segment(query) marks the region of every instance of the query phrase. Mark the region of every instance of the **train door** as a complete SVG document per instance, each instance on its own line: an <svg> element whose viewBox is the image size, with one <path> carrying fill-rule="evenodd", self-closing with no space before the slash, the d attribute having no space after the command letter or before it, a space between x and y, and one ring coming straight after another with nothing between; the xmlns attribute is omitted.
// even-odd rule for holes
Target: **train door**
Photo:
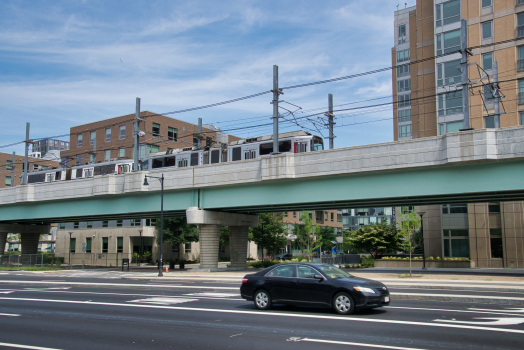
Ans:
<svg viewBox="0 0 524 350"><path fill-rule="evenodd" d="M54 182L55 180L55 174L54 172L52 173L46 173L45 178L45 182Z"/></svg>
<svg viewBox="0 0 524 350"><path fill-rule="evenodd" d="M177 168L179 168L188 167L190 163L190 157L191 157L190 153L185 153L187 154L182 154L177 157L178 161L177 162Z"/></svg>
<svg viewBox="0 0 524 350"><path fill-rule="evenodd" d="M117 174L122 174L126 173L130 171L130 165L128 164L118 164L117 167Z"/></svg>
<svg viewBox="0 0 524 350"><path fill-rule="evenodd" d="M293 139L293 152L296 153L303 153L308 151L308 145L309 141L299 139L295 139L294 141Z"/></svg>
<svg viewBox="0 0 524 350"><path fill-rule="evenodd" d="M247 144L249 145L242 146L242 159L245 160L254 159L259 157L259 145L257 144Z"/></svg>
<svg viewBox="0 0 524 350"><path fill-rule="evenodd" d="M84 178L93 177L94 169L95 168L84 168L83 171L83 176Z"/></svg>

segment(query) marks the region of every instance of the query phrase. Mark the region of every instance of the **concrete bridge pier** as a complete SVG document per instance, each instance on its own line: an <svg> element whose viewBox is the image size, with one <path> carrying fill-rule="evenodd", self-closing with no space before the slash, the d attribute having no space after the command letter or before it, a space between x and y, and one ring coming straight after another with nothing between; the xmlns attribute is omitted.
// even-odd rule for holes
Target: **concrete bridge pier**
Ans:
<svg viewBox="0 0 524 350"><path fill-rule="evenodd" d="M231 267L246 267L247 257L248 228L258 226L258 215L239 214L201 210L196 207L189 207L186 211L187 224L196 224L199 228L200 256L200 269L214 269L218 268L219 243L220 229L221 226L228 226L230 231L230 239Z"/></svg>
<svg viewBox="0 0 524 350"><path fill-rule="evenodd" d="M50 225L34 225L12 224L0 224L0 252L3 254L8 233L20 234L21 246L23 254L38 254L38 244L40 235L50 233Z"/></svg>

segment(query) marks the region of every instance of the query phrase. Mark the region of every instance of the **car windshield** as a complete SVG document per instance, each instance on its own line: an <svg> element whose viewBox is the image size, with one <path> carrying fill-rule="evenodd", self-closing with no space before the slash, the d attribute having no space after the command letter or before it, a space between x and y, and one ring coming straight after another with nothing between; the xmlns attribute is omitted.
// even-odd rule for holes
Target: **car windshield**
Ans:
<svg viewBox="0 0 524 350"><path fill-rule="evenodd" d="M342 270L331 265L317 265L319 266L314 266L316 267L329 277L334 279L341 278L352 278L353 276Z"/></svg>

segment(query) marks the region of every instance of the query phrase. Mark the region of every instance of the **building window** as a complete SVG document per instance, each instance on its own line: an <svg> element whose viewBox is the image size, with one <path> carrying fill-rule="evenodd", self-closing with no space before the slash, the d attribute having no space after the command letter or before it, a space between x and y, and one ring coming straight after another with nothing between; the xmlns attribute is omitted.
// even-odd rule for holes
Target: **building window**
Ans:
<svg viewBox="0 0 524 350"><path fill-rule="evenodd" d="M5 176L5 186L8 187L12 187L12 180L11 176Z"/></svg>
<svg viewBox="0 0 524 350"><path fill-rule="evenodd" d="M10 171L11 170L13 169L13 164L12 160L6 160L6 170Z"/></svg>
<svg viewBox="0 0 524 350"><path fill-rule="evenodd" d="M484 118L485 124L485 128L495 128L495 117L486 117Z"/></svg>
<svg viewBox="0 0 524 350"><path fill-rule="evenodd" d="M76 238L70 238L70 251L71 253L75 253L76 251Z"/></svg>
<svg viewBox="0 0 524 350"><path fill-rule="evenodd" d="M155 226L156 222L156 219L146 219L145 224L145 226Z"/></svg>
<svg viewBox="0 0 524 350"><path fill-rule="evenodd" d="M440 124L440 135L443 135L447 133L458 132L463 126L464 122L462 121L455 121L457 122L452 122Z"/></svg>
<svg viewBox="0 0 524 350"><path fill-rule="evenodd" d="M490 236L491 254L491 258L503 258L503 254L502 233L502 229L490 229Z"/></svg>
<svg viewBox="0 0 524 350"><path fill-rule="evenodd" d="M121 140L126 138L126 127L125 125L121 125L119 128L119 139Z"/></svg>
<svg viewBox="0 0 524 350"><path fill-rule="evenodd" d="M117 253L122 253L123 251L123 237L117 237Z"/></svg>
<svg viewBox="0 0 524 350"><path fill-rule="evenodd" d="M288 212L284 212L284 217L288 217Z"/></svg>
<svg viewBox="0 0 524 350"><path fill-rule="evenodd" d="M438 115L441 116L453 114L463 113L463 106L462 91L456 91L454 92L446 93L438 95L438 102L439 108Z"/></svg>
<svg viewBox="0 0 524 350"><path fill-rule="evenodd" d="M119 155L117 155L121 158L124 158L125 156L125 147L120 147L119 150Z"/></svg>
<svg viewBox="0 0 524 350"><path fill-rule="evenodd" d="M102 240L102 253L108 253L108 237L103 237Z"/></svg>
<svg viewBox="0 0 524 350"><path fill-rule="evenodd" d="M168 127L168 140L171 141L177 141L178 131L176 128Z"/></svg>
<svg viewBox="0 0 524 350"><path fill-rule="evenodd" d="M324 213L324 221L327 222L328 220L328 213L326 210Z"/></svg>
<svg viewBox="0 0 524 350"><path fill-rule="evenodd" d="M410 94L405 94L401 95L397 95L397 107L400 108L405 107L409 107L410 105Z"/></svg>
<svg viewBox="0 0 524 350"><path fill-rule="evenodd" d="M94 145L96 142L96 131L92 131L91 133L90 131L90 145Z"/></svg>
<svg viewBox="0 0 524 350"><path fill-rule="evenodd" d="M405 80L401 80L397 81L397 90L398 92L402 92L409 91L410 89L410 79L403 79Z"/></svg>
<svg viewBox="0 0 524 350"><path fill-rule="evenodd" d="M397 63L400 62L406 61L410 60L410 50L408 49L404 50L401 50L397 51Z"/></svg>
<svg viewBox="0 0 524 350"><path fill-rule="evenodd" d="M66 224L64 223L60 223L59 225L59 229L63 230L64 229L66 228Z"/></svg>
<svg viewBox="0 0 524 350"><path fill-rule="evenodd" d="M399 129L399 133L398 137L400 138L407 137L411 137L412 135L412 125L410 124L406 125L402 125L398 127Z"/></svg>
<svg viewBox="0 0 524 350"><path fill-rule="evenodd" d="M110 142L111 140L111 128L107 128L106 130L105 128L105 142Z"/></svg>
<svg viewBox="0 0 524 350"><path fill-rule="evenodd" d="M321 222L322 218L322 211L316 211L315 214L316 222Z"/></svg>
<svg viewBox="0 0 524 350"><path fill-rule="evenodd" d="M403 122L407 122L411 121L411 109L407 109L405 110L399 110L398 113L398 121L399 123Z"/></svg>
<svg viewBox="0 0 524 350"><path fill-rule="evenodd" d="M130 221L130 225L133 226L141 226L141 219L131 219Z"/></svg>
<svg viewBox="0 0 524 350"><path fill-rule="evenodd" d="M152 125L152 133L153 137L159 137L160 135L160 124L154 123Z"/></svg>
<svg viewBox="0 0 524 350"><path fill-rule="evenodd" d="M448 85L461 82L460 60L455 60L439 64L437 64L437 79L438 86Z"/></svg>
<svg viewBox="0 0 524 350"><path fill-rule="evenodd" d="M107 228L108 226L108 221L102 221L102 226L103 228Z"/></svg>
<svg viewBox="0 0 524 350"><path fill-rule="evenodd" d="M293 218L296 218L297 216L296 212L294 210L293 214Z"/></svg>
<svg viewBox="0 0 524 350"><path fill-rule="evenodd" d="M77 147L82 147L82 134L78 134L80 135L77 135Z"/></svg>
<svg viewBox="0 0 524 350"><path fill-rule="evenodd" d="M410 75L410 66L408 63L407 65L403 65L396 68L397 72L397 78L408 76Z"/></svg>
<svg viewBox="0 0 524 350"><path fill-rule="evenodd" d="M524 12L522 12L517 14L517 37L523 37L524 35Z"/></svg>
<svg viewBox="0 0 524 350"><path fill-rule="evenodd" d="M437 27L455 22L460 21L460 0L452 0L454 1L449 1L442 4L436 5L436 25Z"/></svg>
<svg viewBox="0 0 524 350"><path fill-rule="evenodd" d="M493 68L493 53L491 52L492 53L487 53L482 55L482 66L484 70L489 70Z"/></svg>
<svg viewBox="0 0 524 350"><path fill-rule="evenodd" d="M444 257L460 257L469 258L469 233L468 229L454 229L452 230L443 230L443 235Z"/></svg>
<svg viewBox="0 0 524 350"><path fill-rule="evenodd" d="M482 0L482 6L483 8L486 7L492 6L492 0Z"/></svg>
<svg viewBox="0 0 524 350"><path fill-rule="evenodd" d="M75 229L79 229L79 222L74 222L73 228Z"/></svg>
<svg viewBox="0 0 524 350"><path fill-rule="evenodd" d="M524 112L520 112L520 125L524 125Z"/></svg>
<svg viewBox="0 0 524 350"><path fill-rule="evenodd" d="M488 22L484 22L480 25L482 25L482 38L483 40L492 38L493 37L492 22L493 21L486 21Z"/></svg>
<svg viewBox="0 0 524 350"><path fill-rule="evenodd" d="M177 244L172 244L172 253L178 253L179 249L179 245Z"/></svg>
<svg viewBox="0 0 524 350"><path fill-rule="evenodd" d="M338 223L342 222L342 214L337 214L337 222L340 222Z"/></svg>
<svg viewBox="0 0 524 350"><path fill-rule="evenodd" d="M437 34L437 41L436 48L437 56L450 53L459 51L461 47L461 42L460 29L452 31L441 34Z"/></svg>
<svg viewBox="0 0 524 350"><path fill-rule="evenodd" d="M191 243L185 243L185 253L191 253Z"/></svg>
<svg viewBox="0 0 524 350"><path fill-rule="evenodd" d="M93 222L87 222L87 226L85 227L89 228L87 229L92 228L93 224Z"/></svg>
<svg viewBox="0 0 524 350"><path fill-rule="evenodd" d="M399 39L398 40L398 44L401 44L406 42L406 24L400 24L398 28L398 35Z"/></svg>
<svg viewBox="0 0 524 350"><path fill-rule="evenodd" d="M501 211L500 207L500 203L489 203L488 205L488 209L489 213L500 213Z"/></svg>
<svg viewBox="0 0 524 350"><path fill-rule="evenodd" d="M468 212L467 208L467 204L452 204L450 205L443 205L442 208L442 213L445 214L467 214Z"/></svg>
<svg viewBox="0 0 524 350"><path fill-rule="evenodd" d="M122 227L123 225L123 221L121 220L117 220L116 223L117 228L118 227Z"/></svg>
<svg viewBox="0 0 524 350"><path fill-rule="evenodd" d="M83 155L79 154L77 155L76 156L76 165L81 165L82 160L82 156Z"/></svg>
<svg viewBox="0 0 524 350"><path fill-rule="evenodd" d="M524 79L522 79L518 81L519 90L519 94L518 98L519 104L524 104Z"/></svg>
<svg viewBox="0 0 524 350"><path fill-rule="evenodd" d="M104 159L105 161L109 161L111 157L111 151L109 150L105 150L105 155Z"/></svg>
<svg viewBox="0 0 524 350"><path fill-rule="evenodd" d="M414 210L414 206L403 206L405 207L401 207L401 212L402 214L406 214L412 212Z"/></svg>
<svg viewBox="0 0 524 350"><path fill-rule="evenodd" d="M198 144L198 137L193 137L193 145L196 147Z"/></svg>
<svg viewBox="0 0 524 350"><path fill-rule="evenodd" d="M91 253L92 251L92 238L86 238L86 253Z"/></svg>

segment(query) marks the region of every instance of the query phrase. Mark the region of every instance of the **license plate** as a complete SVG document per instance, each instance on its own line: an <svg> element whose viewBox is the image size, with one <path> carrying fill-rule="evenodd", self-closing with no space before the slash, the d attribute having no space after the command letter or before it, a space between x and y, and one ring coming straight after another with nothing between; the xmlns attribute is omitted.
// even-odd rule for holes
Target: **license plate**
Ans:
<svg viewBox="0 0 524 350"><path fill-rule="evenodd" d="M384 297L384 302L390 302L390 297L388 296L386 297Z"/></svg>

